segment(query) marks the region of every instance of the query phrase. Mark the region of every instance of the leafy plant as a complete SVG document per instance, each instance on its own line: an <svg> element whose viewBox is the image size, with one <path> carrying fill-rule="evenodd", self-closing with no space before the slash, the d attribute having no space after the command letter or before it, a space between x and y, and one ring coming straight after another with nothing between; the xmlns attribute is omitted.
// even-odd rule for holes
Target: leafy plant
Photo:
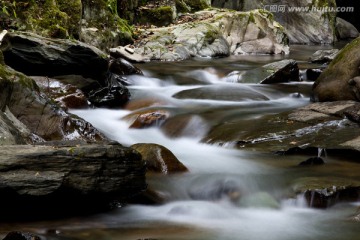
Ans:
<svg viewBox="0 0 360 240"><path fill-rule="evenodd" d="M113 14L114 14L118 15L117 8L117 0L107 0L107 6L110 10L112 13Z"/></svg>

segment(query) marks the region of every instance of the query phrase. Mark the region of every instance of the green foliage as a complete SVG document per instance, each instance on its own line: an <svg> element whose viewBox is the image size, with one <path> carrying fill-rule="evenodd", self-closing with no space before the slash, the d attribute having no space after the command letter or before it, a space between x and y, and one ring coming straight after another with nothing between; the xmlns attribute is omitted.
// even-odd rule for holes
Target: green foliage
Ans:
<svg viewBox="0 0 360 240"><path fill-rule="evenodd" d="M117 0L107 0L107 6L111 12L113 14L118 15L117 8Z"/></svg>

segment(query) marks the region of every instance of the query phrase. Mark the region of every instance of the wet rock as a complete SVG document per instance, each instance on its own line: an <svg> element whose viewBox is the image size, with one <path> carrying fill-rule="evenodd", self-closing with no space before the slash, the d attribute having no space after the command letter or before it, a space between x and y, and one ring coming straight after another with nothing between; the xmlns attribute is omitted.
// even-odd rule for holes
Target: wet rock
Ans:
<svg viewBox="0 0 360 240"><path fill-rule="evenodd" d="M89 100L94 106L99 107L119 108L124 106L129 100L131 95L129 91L123 84L124 79L120 76L115 74L109 73L107 79L107 86L91 92L89 94Z"/></svg>
<svg viewBox="0 0 360 240"><path fill-rule="evenodd" d="M31 77L37 84L42 92L46 94L49 98L53 99L57 104L64 109L72 108L75 109L88 108L88 103L87 98L84 93L75 86L68 84L65 85L58 80L52 78L44 77Z"/></svg>
<svg viewBox="0 0 360 240"><path fill-rule="evenodd" d="M133 65L131 63L124 59L119 58L111 61L110 60L109 71L111 72L118 75L131 75L135 74L139 75L143 75L142 71L140 69Z"/></svg>
<svg viewBox="0 0 360 240"><path fill-rule="evenodd" d="M318 69L307 69L306 72L306 77L308 81L316 81L319 77L323 71L324 70Z"/></svg>
<svg viewBox="0 0 360 240"><path fill-rule="evenodd" d="M293 191L297 194L303 194L309 206L315 208L327 208L341 202L346 202L357 201L360 196L360 183L358 182L345 179L337 178L333 178L310 177L306 178L302 178L295 181L297 182L293 185Z"/></svg>
<svg viewBox="0 0 360 240"><path fill-rule="evenodd" d="M320 102L329 101L353 100L360 101L355 94L359 91L356 86L349 84L349 80L354 78L360 74L359 70L360 62L360 38L357 38L347 45L338 53L336 57L331 63L324 71L316 81L313 86L313 91L311 99L313 101L322 101Z"/></svg>
<svg viewBox="0 0 360 240"><path fill-rule="evenodd" d="M264 65L260 68L255 69L241 72L227 76L234 80L235 76L237 82L246 83L258 83L265 84L280 83L292 81L299 81L300 79L299 73L299 69L296 61L289 59L284 60Z"/></svg>
<svg viewBox="0 0 360 240"><path fill-rule="evenodd" d="M171 138L183 137L198 138L204 136L204 135L209 129L209 127L207 123L204 119L199 116L190 114L184 114L182 115L178 115L171 117L164 122L161 127L161 129L166 135L167 136Z"/></svg>
<svg viewBox="0 0 360 240"><path fill-rule="evenodd" d="M218 201L225 198L235 202L239 200L241 196L241 191L239 186L235 181L229 180L216 180L201 184L196 184L192 186L188 193L191 198L192 199L197 200L214 201Z"/></svg>
<svg viewBox="0 0 360 240"><path fill-rule="evenodd" d="M147 188L145 191L140 194L129 200L129 203L135 204L150 205L157 205L164 204L166 201L166 196L160 192Z"/></svg>
<svg viewBox="0 0 360 240"><path fill-rule="evenodd" d="M163 146L156 144L152 144L138 143L140 144L135 144L130 147L134 149L140 153L142 157L146 164L148 171L153 172L165 174L187 172L188 170L176 157L171 151Z"/></svg>
<svg viewBox="0 0 360 240"><path fill-rule="evenodd" d="M359 140L360 130L357 123L353 123L345 118L345 113L348 109L352 109L360 104L353 101L344 101L342 102L337 102L315 103L290 112L286 112L269 116L264 116L257 119L256 124L253 120L243 119L234 119L219 124L211 129L202 141L213 144L231 146L235 146L239 148L244 148L259 149L273 152L284 151L297 147L302 149L317 148L325 148L329 150L353 151L357 152L360 148L360 142Z"/></svg>
<svg viewBox="0 0 360 240"><path fill-rule="evenodd" d="M328 63L332 61L336 57L339 52L339 49L332 49L330 50L319 50L314 53L310 58L310 61L314 63Z"/></svg>
<svg viewBox="0 0 360 240"><path fill-rule="evenodd" d="M346 117L348 119L353 122L358 123L360 123L360 110L359 106L354 106L354 107L346 109L344 112L344 114Z"/></svg>
<svg viewBox="0 0 360 240"><path fill-rule="evenodd" d="M166 105L166 101L164 99L153 97L149 97L151 98L139 99L132 99L125 105L125 109L133 111L133 110L137 110L143 108Z"/></svg>
<svg viewBox="0 0 360 240"><path fill-rule="evenodd" d="M169 118L170 114L168 111L162 110L146 110L144 111L136 112L126 116L122 119L124 119L131 122L130 128L134 128L138 129L147 128L155 126L161 126L164 121L168 118Z"/></svg>
<svg viewBox="0 0 360 240"><path fill-rule="evenodd" d="M341 18L337 17L336 20L336 34L339 39L343 39L356 38L359 36L359 33L355 26L345 20Z"/></svg>
<svg viewBox="0 0 360 240"><path fill-rule="evenodd" d="M28 75L41 76L52 76L59 75L76 74L96 79L102 79L107 69L107 65L106 54L95 48L80 42L73 40L50 39L41 37L30 33L8 33L5 37L1 48L3 52L5 63L16 70L24 73Z"/></svg>
<svg viewBox="0 0 360 240"><path fill-rule="evenodd" d="M31 133L47 141L56 140L76 140L95 141L105 139L105 137L90 124L83 120L75 116L66 113L41 92L35 81L7 67L0 66L1 73L0 86L0 109L4 110L7 105L10 112L23 124L28 128Z"/></svg>
<svg viewBox="0 0 360 240"><path fill-rule="evenodd" d="M0 176L1 182L0 189L3 204L0 208L2 213L1 218L8 218L14 215L9 214L21 213L25 215L29 212L36 213L34 217L44 214L62 214L62 210L73 215L72 211L82 210L92 212L92 208L97 209L104 207L104 204L108 204L113 200L123 200L143 191L146 187L145 178L145 165L141 160L141 156L135 151L117 144L109 144L105 143L89 145L81 145L69 143L69 145L57 146L44 146L24 145L0 146Z"/></svg>
<svg viewBox="0 0 360 240"><path fill-rule="evenodd" d="M313 157L311 158L310 158L300 163L299 162L299 166L306 166L319 165L323 165L325 163L323 159L320 157Z"/></svg>
<svg viewBox="0 0 360 240"><path fill-rule="evenodd" d="M287 43L287 39L280 25L268 17L270 13L266 11L254 10L250 12L246 12L222 11L214 9L194 13L194 17L200 20L189 23L185 23L165 28L151 29L142 33L140 40L134 44L135 53L142 55L143 57L151 60L174 61L187 59L195 56L204 57L218 57L227 56L231 54L247 54L256 53L265 54L269 53L273 54L288 53L289 49Z"/></svg>
<svg viewBox="0 0 360 240"><path fill-rule="evenodd" d="M7 234L3 240L40 240L42 239L38 236L30 233L14 232L11 232Z"/></svg>

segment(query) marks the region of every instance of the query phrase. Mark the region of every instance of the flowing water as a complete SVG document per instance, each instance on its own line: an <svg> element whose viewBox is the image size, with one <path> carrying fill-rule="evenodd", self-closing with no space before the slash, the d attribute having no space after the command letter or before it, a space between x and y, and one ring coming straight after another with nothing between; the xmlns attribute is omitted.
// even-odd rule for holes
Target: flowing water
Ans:
<svg viewBox="0 0 360 240"><path fill-rule="evenodd" d="M176 132L176 137L169 137L164 130L157 127L142 129L129 129L129 121L124 120L133 110L112 110L106 109L84 110L75 110L71 112L86 119L109 137L127 146L137 143L157 143L169 148L190 171L189 173L164 176L158 175L150 175L147 180L151 189L156 190L167 202L157 206L133 204L122 207L111 212L89 217L42 222L2 224L0 228L1 234L13 230L24 230L41 234L50 239L106 239L110 240L125 239L228 239L255 240L354 239L360 239L357 233L358 223L349 220L350 216L357 212L357 203L339 204L326 210L320 210L309 208L302 197L293 195L291 189L295 179L309 176L359 178L360 167L356 164L338 156L325 155L326 149L320 149L318 154L327 160L325 166L304 169L293 167L310 156L299 155L281 156L266 152L242 149L234 149L230 143L224 146L210 145L200 142L211 127L224 121L255 120L261 116L279 113L300 107L309 103L309 94L312 83L307 82L262 86L254 84L240 84L225 76L230 72L253 69L267 63L283 59L284 56L240 56L221 59L198 59L177 63L151 63L138 66L145 72L145 76L129 76L129 81L133 84L130 88L133 102L152 102L153 105L144 109L159 109L169 111L175 124L170 125L170 130ZM285 58L294 58L299 62L300 68L310 67L322 67L306 63L307 59L316 50L327 46L293 46L291 55ZM175 94L200 87L217 91L207 91L198 98L191 93L179 99L173 97ZM250 97L242 99L239 93L252 92L267 98ZM241 197L231 196L225 189L235 190ZM187 119L186 124L176 124L176 119Z"/></svg>

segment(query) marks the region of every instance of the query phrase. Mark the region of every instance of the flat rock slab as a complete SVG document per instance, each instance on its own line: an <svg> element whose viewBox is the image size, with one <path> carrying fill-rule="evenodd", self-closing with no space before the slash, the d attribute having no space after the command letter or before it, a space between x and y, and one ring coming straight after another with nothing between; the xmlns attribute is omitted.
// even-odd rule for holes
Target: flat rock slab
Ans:
<svg viewBox="0 0 360 240"><path fill-rule="evenodd" d="M252 148L261 149L262 151L281 152L296 148L299 149L324 148L329 150L344 151L359 151L360 147L360 143L359 138L360 134L360 130L357 122L352 121L346 118L346 113L359 108L360 104L353 101L340 101L338 102L314 103L296 110L269 116L265 116L256 120L241 120L225 122L214 127L203 140L204 142L222 145L228 145L235 146L239 148Z"/></svg>
<svg viewBox="0 0 360 240"><path fill-rule="evenodd" d="M93 201L108 201L112 199L123 200L137 194L146 189L145 176L145 166L139 153L129 148L124 147L117 143L109 144L78 145L61 146L57 147L51 146L17 145L0 146L0 191L2 202L7 204L0 206L1 211L32 208L38 207L54 211L58 208L65 207L69 209L84 206Z"/></svg>

